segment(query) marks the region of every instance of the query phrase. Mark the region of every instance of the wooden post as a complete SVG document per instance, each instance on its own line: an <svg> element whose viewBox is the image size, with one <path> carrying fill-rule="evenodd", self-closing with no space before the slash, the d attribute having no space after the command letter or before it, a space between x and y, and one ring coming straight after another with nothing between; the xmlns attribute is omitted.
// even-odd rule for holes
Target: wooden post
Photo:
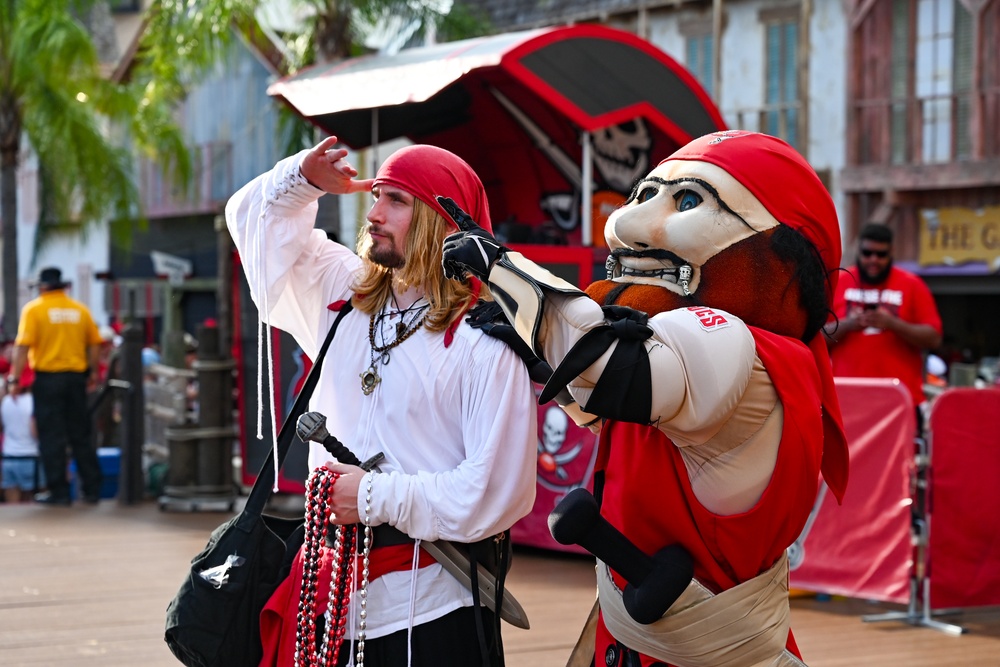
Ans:
<svg viewBox="0 0 1000 667"><path fill-rule="evenodd" d="M142 360L143 334L141 327L136 324L134 317L130 316L128 324L122 333L121 362L122 379L129 384L122 401L121 444L118 498L119 504L130 505L139 503L143 500L145 487L142 466L142 450L145 439L145 409Z"/></svg>
<svg viewBox="0 0 1000 667"><path fill-rule="evenodd" d="M219 329L214 326L200 325L198 329L198 342L197 359L194 364L198 382L198 428L204 435L200 439L198 450L198 486L211 489L213 493L227 494L232 492L232 448L231 419L232 381L231 376L232 364L225 361L220 349Z"/></svg>

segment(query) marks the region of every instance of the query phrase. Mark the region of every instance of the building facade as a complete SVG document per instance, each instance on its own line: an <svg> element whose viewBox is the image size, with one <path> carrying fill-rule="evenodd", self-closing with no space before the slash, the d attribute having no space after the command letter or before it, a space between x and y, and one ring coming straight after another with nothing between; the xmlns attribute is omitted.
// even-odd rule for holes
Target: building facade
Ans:
<svg viewBox="0 0 1000 667"><path fill-rule="evenodd" d="M641 0L569 1L488 0L478 3L498 32L567 23L599 22L639 34L685 65L713 98L730 127L764 132L785 138L809 160L833 196L842 223L845 265L853 264L856 233L866 222L880 222L895 229L897 264L919 274L932 288L945 324L945 359L981 363L989 369L1000 350L1000 130L1000 0Z"/></svg>

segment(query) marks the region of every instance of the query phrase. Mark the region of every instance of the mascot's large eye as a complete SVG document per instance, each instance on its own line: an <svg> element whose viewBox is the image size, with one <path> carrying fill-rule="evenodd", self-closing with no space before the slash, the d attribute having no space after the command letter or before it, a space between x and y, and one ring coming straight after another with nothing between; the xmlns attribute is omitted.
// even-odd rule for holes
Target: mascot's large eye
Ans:
<svg viewBox="0 0 1000 667"><path fill-rule="evenodd" d="M650 186L646 186L641 189L638 193L635 199L639 203L643 203L650 200L658 194L658 189Z"/></svg>
<svg viewBox="0 0 1000 667"><path fill-rule="evenodd" d="M674 198L677 204L677 210L681 212L689 210L699 205L703 200L699 194L692 190L682 190L675 194Z"/></svg>

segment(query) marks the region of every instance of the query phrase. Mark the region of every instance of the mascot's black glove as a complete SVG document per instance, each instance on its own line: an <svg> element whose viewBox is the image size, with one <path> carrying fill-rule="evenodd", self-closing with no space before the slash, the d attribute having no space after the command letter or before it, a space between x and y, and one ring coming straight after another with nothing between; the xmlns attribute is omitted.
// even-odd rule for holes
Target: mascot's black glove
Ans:
<svg viewBox="0 0 1000 667"><path fill-rule="evenodd" d="M498 303L491 301L481 301L468 312L467 322L474 328L481 329L486 335L499 339L510 347L524 362L532 381L544 385L552 374L552 368L543 360L536 356L528 345L516 332L514 328L509 322Z"/></svg>
<svg viewBox="0 0 1000 667"><path fill-rule="evenodd" d="M437 201L452 219L460 230L446 237L443 248L442 263L445 276L450 279L463 279L469 274L485 282L493 265L506 250L492 235L481 227L450 198L438 196Z"/></svg>

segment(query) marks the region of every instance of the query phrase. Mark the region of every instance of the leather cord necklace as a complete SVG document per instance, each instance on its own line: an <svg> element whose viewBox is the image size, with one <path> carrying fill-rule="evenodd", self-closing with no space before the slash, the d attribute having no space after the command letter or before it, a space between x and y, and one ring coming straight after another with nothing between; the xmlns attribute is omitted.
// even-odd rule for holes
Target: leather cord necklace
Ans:
<svg viewBox="0 0 1000 667"><path fill-rule="evenodd" d="M423 324L426 318L426 312L430 305L426 303L419 306L415 304L404 310L398 311L400 319L395 328L396 337L391 342L380 345L376 344L375 332L378 327L381 336L382 332L382 322L387 315L384 311L378 314L372 313L370 319L368 337L370 345L370 366L360 374L362 391L366 396L370 395L381 381L378 371L378 365L388 365L390 358L389 351L400 344L415 333ZM409 323L405 323L405 315L411 311L415 313Z"/></svg>

